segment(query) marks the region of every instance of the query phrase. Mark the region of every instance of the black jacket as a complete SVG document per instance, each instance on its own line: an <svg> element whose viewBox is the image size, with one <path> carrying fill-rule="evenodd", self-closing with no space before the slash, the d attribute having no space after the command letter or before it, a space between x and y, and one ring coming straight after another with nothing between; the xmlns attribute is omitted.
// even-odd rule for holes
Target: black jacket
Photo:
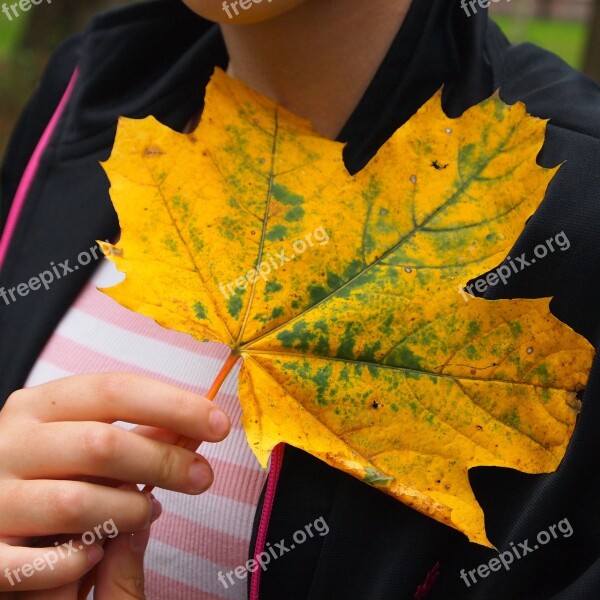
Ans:
<svg viewBox="0 0 600 600"><path fill-rule="evenodd" d="M286 447L277 485L271 480L268 505L275 493L266 539L273 545L322 515L331 529L327 536L314 538L271 564L261 577L259 598L267 600L322 599L374 600L427 599L599 599L600 588L600 368L594 363L575 434L558 472L536 477L500 468L476 468L469 473L472 485L485 512L488 537L502 551L528 539L531 547L539 532L566 518L573 528L573 536L558 538L513 562L510 569L492 573L467 586L458 574L488 562L495 552L467 542L463 535L417 513L385 495L291 447ZM512 254L518 256L564 229L573 247L567 252L553 253L494 290L505 297L554 297L553 312L596 345L600 334L600 88L556 57L529 44L511 47L483 10L467 19L457 0L416 0L379 72L338 138L348 143L344 157L351 172L362 168L381 144L443 84L445 112L455 117L499 88L505 102L525 101L530 114L551 119L539 163L548 167L567 161L551 184L543 204L529 221ZM0 223L4 224L25 168L77 65L80 77L37 170L0 273L0 287L9 288L90 247L95 239L113 238L119 233L117 220L108 196L108 181L98 162L109 157L118 115L140 118L151 114L179 131L202 105L204 88L216 65L226 67L227 57L219 29L194 16L176 0L163 0L122 10L96 18L86 32L67 41L55 55L13 135L2 174ZM92 263L53 285L49 292L31 294L8 306L0 300L0 406L12 391L21 387L43 346L95 267ZM258 524L264 513L260 509L249 556L253 556Z"/></svg>

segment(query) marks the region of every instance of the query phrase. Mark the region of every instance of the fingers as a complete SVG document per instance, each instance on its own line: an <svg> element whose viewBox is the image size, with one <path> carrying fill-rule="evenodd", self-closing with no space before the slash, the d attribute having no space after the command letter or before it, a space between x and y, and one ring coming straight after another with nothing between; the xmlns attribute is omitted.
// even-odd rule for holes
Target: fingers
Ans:
<svg viewBox="0 0 600 600"><path fill-rule="evenodd" d="M60 421L99 421L107 423L122 421L167 429L189 438L214 442L222 441L229 431L230 425L228 417L210 401L197 395L168 384L137 375L117 374L84 375L66 378L41 386L20 390L9 398L4 410L22 417L31 416L43 422Z"/></svg>
<svg viewBox="0 0 600 600"><path fill-rule="evenodd" d="M0 506L4 507L0 514L0 529L6 536L33 537L88 532L97 540L114 538L119 531L124 532L136 531L145 527L160 514L160 503L142 492L111 488L80 482L45 480L34 481L13 481L4 483L0 488Z"/></svg>
<svg viewBox="0 0 600 600"><path fill-rule="evenodd" d="M112 425L91 422L49 423L35 426L36 448L15 458L13 468L24 479L47 478L76 478L87 476L117 479L124 482L141 483L190 494L198 494L206 491L213 481L213 470L204 458L183 448L152 440ZM56 439L64 439L63 444L56 444ZM47 452L47 447L53 447L53 452Z"/></svg>
<svg viewBox="0 0 600 600"><path fill-rule="evenodd" d="M0 564L3 570L0 574L0 592L17 592L29 590L48 590L69 584L77 581L82 577L102 559L103 550L99 545L93 544L88 546L79 538L66 545L41 548L26 548L0 545Z"/></svg>
<svg viewBox="0 0 600 600"><path fill-rule="evenodd" d="M95 580L95 587L94 600L145 600L144 587L144 555L150 536L150 527L135 533L119 535L116 539L107 544L104 559L98 568Z"/></svg>

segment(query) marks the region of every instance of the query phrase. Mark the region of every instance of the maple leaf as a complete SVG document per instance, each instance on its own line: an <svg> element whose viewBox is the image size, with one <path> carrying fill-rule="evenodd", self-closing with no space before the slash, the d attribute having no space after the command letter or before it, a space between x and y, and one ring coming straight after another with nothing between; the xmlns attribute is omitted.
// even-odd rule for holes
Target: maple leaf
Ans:
<svg viewBox="0 0 600 600"><path fill-rule="evenodd" d="M343 145L320 137L309 124L217 70L208 88L203 118L194 134L177 134L150 117L141 121L121 120L111 158L105 165L123 236L111 258L127 276L124 283L105 291L122 305L156 320L160 325L230 346L232 353L209 397L240 357L239 393L248 441L264 467L275 444L286 441L488 546L482 511L470 487L467 470L476 466L504 466L530 473L551 472L559 466L575 424L579 404L575 395L585 384L594 352L589 343L549 313L549 299L488 301L475 298L466 303L456 289L502 261L545 192L555 170L540 168L535 161L543 140L546 122L527 115L524 104L507 105L494 96L454 120L444 115L439 92L387 141L367 166L352 177L342 161Z"/></svg>

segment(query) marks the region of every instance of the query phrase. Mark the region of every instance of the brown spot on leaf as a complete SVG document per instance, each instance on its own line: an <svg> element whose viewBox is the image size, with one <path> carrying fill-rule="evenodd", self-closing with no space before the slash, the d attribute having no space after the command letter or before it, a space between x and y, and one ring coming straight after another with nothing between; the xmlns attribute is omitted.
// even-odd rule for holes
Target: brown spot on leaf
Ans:
<svg viewBox="0 0 600 600"><path fill-rule="evenodd" d="M160 147L156 146L147 146L144 151L144 155L149 157L156 156L162 156L164 153L162 149Z"/></svg>

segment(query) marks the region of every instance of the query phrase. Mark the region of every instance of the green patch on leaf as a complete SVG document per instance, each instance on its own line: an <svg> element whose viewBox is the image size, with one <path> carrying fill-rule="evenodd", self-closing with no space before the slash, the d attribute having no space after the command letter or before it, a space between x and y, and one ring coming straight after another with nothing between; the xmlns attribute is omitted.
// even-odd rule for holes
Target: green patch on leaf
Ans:
<svg viewBox="0 0 600 600"><path fill-rule="evenodd" d="M196 302L193 308L194 308L194 312L198 319L206 319L207 317L207 312L205 307L202 302L198 301L199 302Z"/></svg>
<svg viewBox="0 0 600 600"><path fill-rule="evenodd" d="M367 484L380 487L387 487L394 479L393 477L387 476L381 473L377 470L371 467L367 467L365 470L365 476L363 480Z"/></svg>

